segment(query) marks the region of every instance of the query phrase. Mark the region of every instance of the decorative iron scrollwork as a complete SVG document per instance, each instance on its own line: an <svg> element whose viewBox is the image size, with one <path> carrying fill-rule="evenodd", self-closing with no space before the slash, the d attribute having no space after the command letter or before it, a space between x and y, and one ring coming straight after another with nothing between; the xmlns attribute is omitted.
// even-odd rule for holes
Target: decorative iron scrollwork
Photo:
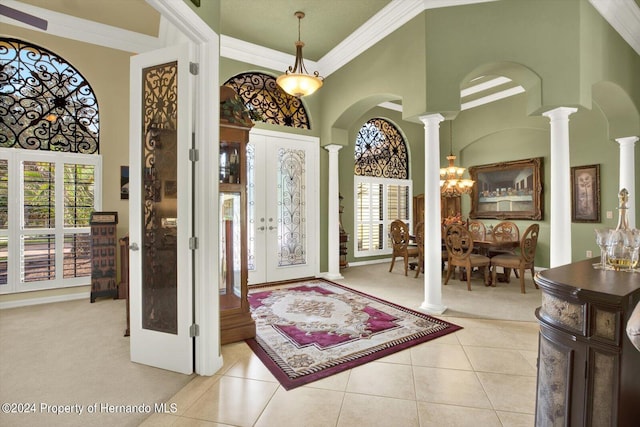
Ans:
<svg viewBox="0 0 640 427"><path fill-rule="evenodd" d="M227 80L224 84L234 89L241 96L248 110L256 112L255 116L260 117L262 122L303 129L310 129L309 117L305 108L300 99L286 93L278 86L274 77L261 73L249 72L239 74Z"/></svg>
<svg viewBox="0 0 640 427"><path fill-rule="evenodd" d="M59 151L88 154L99 153L99 125L98 104L92 88L85 78L74 68L62 58L49 50L20 40L9 38L0 38L0 147L16 147L34 150Z"/></svg>
<svg viewBox="0 0 640 427"><path fill-rule="evenodd" d="M375 118L366 122L361 128L356 139L355 154L355 167L354 174L360 176L368 176L384 178L409 179L408 151L403 136L393 124L383 118Z"/></svg>

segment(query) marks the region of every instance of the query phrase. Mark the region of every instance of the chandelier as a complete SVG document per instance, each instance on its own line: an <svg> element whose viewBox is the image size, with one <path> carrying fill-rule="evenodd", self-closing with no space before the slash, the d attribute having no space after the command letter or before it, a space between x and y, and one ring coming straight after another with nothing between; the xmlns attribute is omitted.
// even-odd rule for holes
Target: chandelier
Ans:
<svg viewBox="0 0 640 427"><path fill-rule="evenodd" d="M452 124L451 122L450 131L450 154L446 157L448 161L448 166L440 169L440 178L441 195L445 197L458 197L464 194L469 194L472 190L475 181L468 179L462 179L462 175L464 174L465 168L455 166L454 163L457 157L453 155L452 132Z"/></svg>
<svg viewBox="0 0 640 427"><path fill-rule="evenodd" d="M302 48L304 44L300 39L300 20L305 17L304 12L297 11L294 15L298 18L298 40L295 44L296 48L296 52L295 63L293 67L289 67L285 74L279 76L276 80L277 83L284 91L293 96L300 97L312 94L323 85L323 77L319 76L318 70L311 74L307 71L303 61Z"/></svg>

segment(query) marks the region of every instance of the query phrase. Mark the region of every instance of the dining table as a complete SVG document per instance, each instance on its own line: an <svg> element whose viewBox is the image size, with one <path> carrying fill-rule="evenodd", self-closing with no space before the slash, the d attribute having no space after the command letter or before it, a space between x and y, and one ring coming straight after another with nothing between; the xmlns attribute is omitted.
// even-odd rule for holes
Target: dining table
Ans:
<svg viewBox="0 0 640 427"><path fill-rule="evenodd" d="M476 240L474 238L474 248L478 248L478 252L482 255L488 256L493 251L503 251L508 252L520 246L520 242L517 240L504 239L500 238L496 239L493 235L489 234L485 238ZM488 285L495 287L496 283L492 283L490 276ZM503 277L501 281L507 281L507 278Z"/></svg>

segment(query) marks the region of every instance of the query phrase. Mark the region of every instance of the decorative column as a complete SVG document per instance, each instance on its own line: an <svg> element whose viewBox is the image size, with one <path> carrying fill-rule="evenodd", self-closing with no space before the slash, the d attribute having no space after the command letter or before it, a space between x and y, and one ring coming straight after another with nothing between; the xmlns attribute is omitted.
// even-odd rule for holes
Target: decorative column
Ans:
<svg viewBox="0 0 640 427"><path fill-rule="evenodd" d="M424 186L425 206L430 208L425 210L424 227L424 257L424 285L425 299L420 308L431 314L441 314L448 308L442 304L441 238L440 207L441 202L440 195L440 156L439 123L445 119L440 113L418 117L424 123L425 135L425 147Z"/></svg>
<svg viewBox="0 0 640 427"><path fill-rule="evenodd" d="M625 187L629 194L630 204L629 202L627 213L628 224L630 228L635 228L635 207L636 203L635 182L635 143L640 139L636 136L630 136L616 139L620 146L619 151L620 160L619 185L618 191Z"/></svg>
<svg viewBox="0 0 640 427"><path fill-rule="evenodd" d="M550 212L550 268L571 263L572 259L571 232L571 204L570 165L569 136L569 115L577 111L577 108L560 107L541 114L550 118L550 191L551 195Z"/></svg>
<svg viewBox="0 0 640 427"><path fill-rule="evenodd" d="M340 145L333 144L323 147L329 152L328 191L328 273L324 276L330 280L334 280L344 278L340 273L340 241L339 202L339 150L343 147Z"/></svg>

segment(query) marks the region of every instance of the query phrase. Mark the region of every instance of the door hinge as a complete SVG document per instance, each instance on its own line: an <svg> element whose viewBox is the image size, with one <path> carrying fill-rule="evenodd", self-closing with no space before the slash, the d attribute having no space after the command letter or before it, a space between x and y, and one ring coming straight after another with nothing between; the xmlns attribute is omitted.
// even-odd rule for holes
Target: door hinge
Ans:
<svg viewBox="0 0 640 427"><path fill-rule="evenodd" d="M199 65L198 63L190 62L189 65L189 69L190 73L194 75L198 75L199 73Z"/></svg>
<svg viewBox="0 0 640 427"><path fill-rule="evenodd" d="M199 336L199 325L195 323L189 327L189 336L191 337L195 337Z"/></svg>
<svg viewBox="0 0 640 427"><path fill-rule="evenodd" d="M198 249L198 241L197 237L190 237L189 240L189 248L190 250L194 250Z"/></svg>
<svg viewBox="0 0 640 427"><path fill-rule="evenodd" d="M190 149L189 150L189 160L192 162L197 162L199 159L199 153L198 149L192 148Z"/></svg>

